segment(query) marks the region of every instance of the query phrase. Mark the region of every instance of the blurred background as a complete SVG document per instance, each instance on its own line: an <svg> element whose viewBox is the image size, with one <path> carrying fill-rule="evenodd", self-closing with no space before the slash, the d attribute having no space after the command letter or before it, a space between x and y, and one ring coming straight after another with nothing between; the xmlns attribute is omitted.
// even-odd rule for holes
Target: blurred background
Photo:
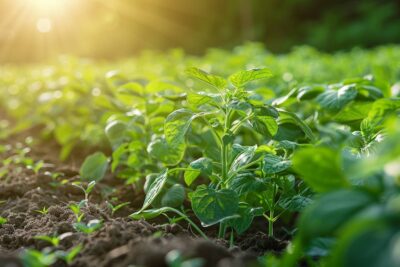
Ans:
<svg viewBox="0 0 400 267"><path fill-rule="evenodd" d="M0 0L0 62L29 62L42 61L61 54L66 54L103 59L113 59L133 55L145 49L153 49L162 50L181 46L188 53L200 54L210 47L230 48L246 41L260 41L270 50L279 53L289 51L293 46L307 44L324 51L348 50L354 47L370 47L391 43L400 43L400 1L396 0L234 0L7 0Z"/></svg>

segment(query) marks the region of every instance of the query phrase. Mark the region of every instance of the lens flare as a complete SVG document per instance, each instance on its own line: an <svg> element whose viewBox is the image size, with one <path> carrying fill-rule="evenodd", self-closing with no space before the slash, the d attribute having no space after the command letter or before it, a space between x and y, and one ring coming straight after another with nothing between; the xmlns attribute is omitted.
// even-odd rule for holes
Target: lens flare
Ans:
<svg viewBox="0 0 400 267"><path fill-rule="evenodd" d="M48 18L39 18L37 21L36 26L37 30L42 33L47 33L51 31L52 29L52 21Z"/></svg>

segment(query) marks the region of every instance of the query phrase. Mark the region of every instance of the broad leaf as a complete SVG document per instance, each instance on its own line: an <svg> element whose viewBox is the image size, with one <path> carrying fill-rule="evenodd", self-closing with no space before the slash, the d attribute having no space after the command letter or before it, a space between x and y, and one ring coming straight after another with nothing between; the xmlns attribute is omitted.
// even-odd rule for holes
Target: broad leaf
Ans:
<svg viewBox="0 0 400 267"><path fill-rule="evenodd" d="M169 188L163 196L161 200L161 205L165 207L170 207L175 208L181 206L185 198L185 190L183 186L179 184L174 184L173 186Z"/></svg>
<svg viewBox="0 0 400 267"><path fill-rule="evenodd" d="M103 179L108 167L108 159L104 154L100 152L97 152L87 157L83 163L80 169L80 173L81 179L89 181L98 181L102 179Z"/></svg>
<svg viewBox="0 0 400 267"><path fill-rule="evenodd" d="M220 222L229 218L235 215L239 207L239 198L237 194L233 191L228 189L217 190L204 186L199 186L193 193L191 197L192 207L193 211L200 220L204 226L210 226Z"/></svg>
<svg viewBox="0 0 400 267"><path fill-rule="evenodd" d="M357 90L354 85L346 85L337 90L330 90L326 91L318 96L316 100L321 106L322 107L330 111L338 111L351 101L357 96Z"/></svg>
<svg viewBox="0 0 400 267"><path fill-rule="evenodd" d="M254 69L250 70L240 71L234 74L229 77L229 81L236 87L242 87L248 83L249 82L262 79L266 79L272 77L273 75L271 71L268 69L264 68L262 69Z"/></svg>
<svg viewBox="0 0 400 267"><path fill-rule="evenodd" d="M251 162L251 161L254 156L257 146L249 146L247 147L242 147L244 150L239 154L236 157L232 163L230 169L228 173L228 176L230 176L234 174L242 167L247 164Z"/></svg>
<svg viewBox="0 0 400 267"><path fill-rule="evenodd" d="M189 110L185 109L179 109L170 114L166 119L164 126L164 131L167 143L169 148L177 155L175 164L179 163L179 161L183 158L186 147L185 137L188 130L192 121L196 116L194 113Z"/></svg>
<svg viewBox="0 0 400 267"><path fill-rule="evenodd" d="M311 188L318 192L325 192L335 190L347 186L348 182L342 171L340 154L336 151L330 149L326 147L316 147L312 148L305 148L297 151L294 155L292 160L294 169L299 173L303 180L309 184Z"/></svg>
<svg viewBox="0 0 400 267"><path fill-rule="evenodd" d="M222 89L226 87L226 81L224 78L214 75L208 73L200 69L192 67L193 68L188 68L186 71L187 74L194 78L196 78L210 85L219 89Z"/></svg>
<svg viewBox="0 0 400 267"><path fill-rule="evenodd" d="M168 165L175 165L180 162L182 158L185 151L185 145L181 145L180 147L171 147L164 138L157 138L150 142L147 148L147 152L154 158L159 160L165 164Z"/></svg>
<svg viewBox="0 0 400 267"><path fill-rule="evenodd" d="M144 210L149 207L162 190L167 180L168 174L168 169L166 169L156 177L148 187L148 188L143 205L139 212L143 211Z"/></svg>
<svg viewBox="0 0 400 267"><path fill-rule="evenodd" d="M210 176L212 173L212 162L210 159L206 158L200 158L190 163L189 168L191 170L186 170L184 174L184 179L187 185L191 185L200 174L202 173L205 175Z"/></svg>
<svg viewBox="0 0 400 267"><path fill-rule="evenodd" d="M373 198L365 192L354 190L338 190L324 195L307 208L302 215L300 220L299 229L301 237L306 241L317 237L333 235L336 232L347 222L359 212L373 203Z"/></svg>
<svg viewBox="0 0 400 267"><path fill-rule="evenodd" d="M263 172L268 175L273 174L279 173L286 170L290 168L292 164L290 160L285 160L278 156L270 154L268 154L264 156L263 163Z"/></svg>
<svg viewBox="0 0 400 267"><path fill-rule="evenodd" d="M251 225L253 221L254 217L263 215L263 209L259 207L258 208L254 208L250 207L247 203L240 203L239 207L238 212L237 212L240 217L229 220L228 223L231 227L233 227L238 234L241 234L247 230Z"/></svg>

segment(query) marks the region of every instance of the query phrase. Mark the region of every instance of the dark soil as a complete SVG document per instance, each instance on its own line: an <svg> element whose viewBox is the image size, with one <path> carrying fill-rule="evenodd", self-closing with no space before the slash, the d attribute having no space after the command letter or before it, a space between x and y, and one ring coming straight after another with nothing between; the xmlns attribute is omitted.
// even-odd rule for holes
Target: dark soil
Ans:
<svg viewBox="0 0 400 267"><path fill-rule="evenodd" d="M78 165L75 159L63 164L57 160L58 147L47 145L36 145L28 155L36 160L44 160L47 165L37 174L21 165L15 164L8 166L8 174L0 179L0 215L9 221L0 227L0 267L13 267L22 266L19 257L26 248L41 250L50 245L44 241L33 238L38 235L59 235L66 233L72 233L60 242L57 250L68 250L81 243L84 247L71 265L76 267L97 266L143 266L156 267L167 266L166 255L172 251L179 251L184 259L202 258L204 266L254 266L257 257L268 251L281 251L286 246L286 242L271 239L260 229L256 227L247 234L237 239L235 247L229 248L226 241L214 239L208 241L197 237L186 224L167 225L160 221L151 223L144 221L133 221L126 216L135 211L143 202L143 193L123 184L123 182L110 176L97 185L91 195L89 203L84 209L84 222L94 219L101 219L104 223L101 229L89 235L78 232L72 226L75 221L75 216L67 206L83 199L83 193L77 188L69 184L55 183L63 180L74 181L78 179ZM106 201L117 196L119 203L129 201L130 205L121 209L112 216ZM5 143L16 146L17 141L22 141L26 136L22 135L9 140ZM57 181L45 174L46 171L63 173ZM11 155L7 152L0 155L0 168L2 160ZM44 207L48 208L48 214L38 213ZM68 266L63 262L59 261L54 266ZM265 220L262 227L267 227Z"/></svg>

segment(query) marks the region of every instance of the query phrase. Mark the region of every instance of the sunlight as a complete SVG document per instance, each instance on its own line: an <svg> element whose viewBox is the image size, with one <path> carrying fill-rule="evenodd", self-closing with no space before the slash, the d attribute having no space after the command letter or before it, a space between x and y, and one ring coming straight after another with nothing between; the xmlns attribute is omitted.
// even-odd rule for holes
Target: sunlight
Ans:
<svg viewBox="0 0 400 267"><path fill-rule="evenodd" d="M71 0L28 0L26 4L39 12L51 12L64 10L68 5Z"/></svg>
<svg viewBox="0 0 400 267"><path fill-rule="evenodd" d="M52 21L48 18L41 18L37 20L36 27L39 32L44 33L50 32L52 29Z"/></svg>

